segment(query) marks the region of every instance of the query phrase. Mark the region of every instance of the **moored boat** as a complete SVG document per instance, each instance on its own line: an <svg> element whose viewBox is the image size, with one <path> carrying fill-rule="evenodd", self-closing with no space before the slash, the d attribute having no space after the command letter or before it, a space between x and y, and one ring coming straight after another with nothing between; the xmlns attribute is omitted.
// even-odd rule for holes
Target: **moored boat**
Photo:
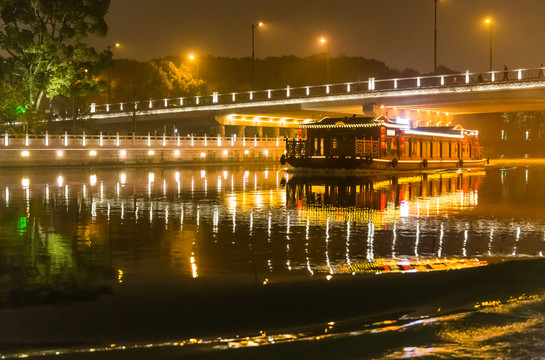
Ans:
<svg viewBox="0 0 545 360"><path fill-rule="evenodd" d="M286 155L280 159L283 164L287 163L297 168L334 168L380 170L415 170L480 167L487 162L482 156L482 148L478 145L478 131L464 129L460 126L440 126L411 128L408 124L390 120L385 116L381 115L377 117L363 117L325 118L319 121L302 125L307 132L306 139L291 139L286 141Z"/></svg>

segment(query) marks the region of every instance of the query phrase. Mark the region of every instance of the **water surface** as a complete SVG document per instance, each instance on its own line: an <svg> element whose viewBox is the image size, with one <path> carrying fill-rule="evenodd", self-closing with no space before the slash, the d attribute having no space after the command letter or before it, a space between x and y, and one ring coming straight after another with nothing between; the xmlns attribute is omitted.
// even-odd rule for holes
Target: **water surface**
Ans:
<svg viewBox="0 0 545 360"><path fill-rule="evenodd" d="M69 357L97 358L262 357L277 358L291 353L296 358L395 358L427 356L485 358L533 356L544 351L542 343L528 339L543 338L545 301L545 226L544 191L545 167L534 166L458 172L383 174L371 176L286 173L282 168L246 167L8 170L0 173L0 353L7 357L60 353Z"/></svg>

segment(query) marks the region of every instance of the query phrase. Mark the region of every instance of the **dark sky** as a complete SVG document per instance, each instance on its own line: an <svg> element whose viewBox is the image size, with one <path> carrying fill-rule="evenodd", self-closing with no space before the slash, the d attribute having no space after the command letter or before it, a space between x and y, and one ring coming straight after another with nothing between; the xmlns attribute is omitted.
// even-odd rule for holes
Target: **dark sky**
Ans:
<svg viewBox="0 0 545 360"><path fill-rule="evenodd" d="M251 24L260 21L265 22L265 27L256 29L256 57L291 55L305 56L325 51L317 40L324 35L330 41L332 56L345 55L362 56L383 61L389 66L400 69L411 67L423 72L433 71L433 42L434 0L157 0L112 0L107 20L110 29L107 37L94 43L100 47L120 41L122 47L115 50L114 56L142 60L169 55L186 55L191 52L230 57L251 56ZM500 70L505 63L510 69L523 68L534 68L545 62L545 0L439 0L437 19L438 42L437 51L438 63L460 71L488 71L489 61L489 28L483 21L485 17L493 18L493 68Z"/></svg>

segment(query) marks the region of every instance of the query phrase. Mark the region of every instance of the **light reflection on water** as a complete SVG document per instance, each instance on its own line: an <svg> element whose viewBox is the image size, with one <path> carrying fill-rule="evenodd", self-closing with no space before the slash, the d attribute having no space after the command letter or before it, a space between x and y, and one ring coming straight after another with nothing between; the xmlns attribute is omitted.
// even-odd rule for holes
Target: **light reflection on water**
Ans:
<svg viewBox="0 0 545 360"><path fill-rule="evenodd" d="M408 273L480 267L503 260L543 256L545 244L544 200L545 192L540 185L545 179L545 169L540 168L441 173L335 177L319 175L311 178L287 173L278 168L256 169L206 167L177 169L161 168L143 168L85 170L10 170L0 174L0 244L0 264L3 270L0 307L23 307L27 305L88 301L161 282L186 286L190 280L260 285L280 284L317 278L330 280L344 274L358 275ZM487 299L474 299L473 304Z"/></svg>

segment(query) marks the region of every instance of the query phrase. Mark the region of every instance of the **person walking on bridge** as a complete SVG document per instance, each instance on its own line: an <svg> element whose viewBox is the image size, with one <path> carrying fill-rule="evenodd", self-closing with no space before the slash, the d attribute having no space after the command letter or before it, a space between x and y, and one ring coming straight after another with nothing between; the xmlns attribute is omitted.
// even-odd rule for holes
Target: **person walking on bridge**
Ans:
<svg viewBox="0 0 545 360"><path fill-rule="evenodd" d="M507 81L509 80L508 69L506 65L504 65L503 80L503 81Z"/></svg>

